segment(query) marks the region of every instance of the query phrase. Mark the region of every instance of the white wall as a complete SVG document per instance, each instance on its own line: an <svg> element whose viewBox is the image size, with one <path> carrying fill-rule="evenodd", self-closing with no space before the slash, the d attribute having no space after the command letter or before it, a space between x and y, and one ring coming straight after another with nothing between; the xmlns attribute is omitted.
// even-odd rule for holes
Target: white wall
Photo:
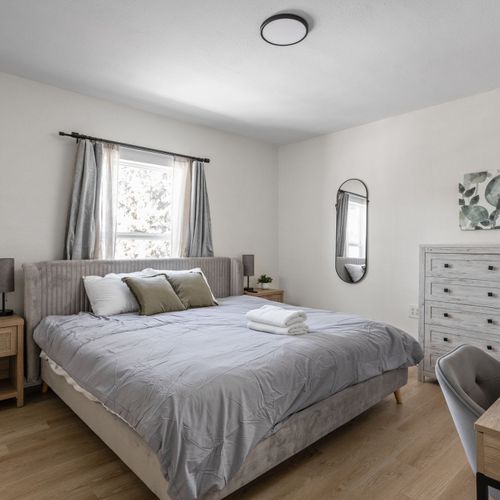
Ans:
<svg viewBox="0 0 500 500"><path fill-rule="evenodd" d="M275 146L210 129L170 120L163 117L12 76L0 73L0 257L15 257L18 270L16 276L16 293L8 295L8 305L22 311L22 278L20 267L22 263L62 258L64 237L72 179L75 150L75 141L57 136L58 131L76 131L87 134L177 152L210 157L211 161L206 170L212 217L215 255L239 256L243 253L256 253L256 272L277 275L277 151Z"/></svg>
<svg viewBox="0 0 500 500"><path fill-rule="evenodd" d="M457 184L463 173L489 169L500 169L500 90L490 92L283 147L279 151L279 248L280 282L291 302L358 313L394 324L416 335L418 320L408 319L408 305L418 303L419 243L500 243L500 230L464 232L459 229ZM364 281L356 285L343 283L336 275L334 265L335 198L337 189L342 182L350 177L359 177L367 183L369 195L368 273Z"/></svg>

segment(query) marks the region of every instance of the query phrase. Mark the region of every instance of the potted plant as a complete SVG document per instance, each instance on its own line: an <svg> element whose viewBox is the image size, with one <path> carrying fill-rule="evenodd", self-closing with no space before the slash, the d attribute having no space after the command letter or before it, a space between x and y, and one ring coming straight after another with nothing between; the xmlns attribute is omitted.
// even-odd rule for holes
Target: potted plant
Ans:
<svg viewBox="0 0 500 500"><path fill-rule="evenodd" d="M266 275L267 274L262 274L258 279L257 281L263 289L268 289L270 288L270 284L273 280L271 277Z"/></svg>

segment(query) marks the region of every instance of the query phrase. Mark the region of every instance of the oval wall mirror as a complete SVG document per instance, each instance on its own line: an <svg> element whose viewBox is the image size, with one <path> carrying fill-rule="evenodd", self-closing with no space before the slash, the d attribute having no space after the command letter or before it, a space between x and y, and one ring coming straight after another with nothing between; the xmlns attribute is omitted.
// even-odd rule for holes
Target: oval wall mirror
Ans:
<svg viewBox="0 0 500 500"><path fill-rule="evenodd" d="M336 237L335 266L338 276L347 283L358 283L364 278L367 272L367 230L368 208L368 190L366 184L358 179L348 179L338 188L336 203Z"/></svg>

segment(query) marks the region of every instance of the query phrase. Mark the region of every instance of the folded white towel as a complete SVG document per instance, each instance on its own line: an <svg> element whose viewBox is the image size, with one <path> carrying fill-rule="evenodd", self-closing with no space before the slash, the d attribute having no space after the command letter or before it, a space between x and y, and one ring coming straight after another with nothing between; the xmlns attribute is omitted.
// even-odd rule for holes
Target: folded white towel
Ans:
<svg viewBox="0 0 500 500"><path fill-rule="evenodd" d="M307 318L306 314L300 310L291 310L271 305L266 305L257 309L251 310L246 313L246 318L250 321L263 323L283 328L286 328L293 325L303 323Z"/></svg>
<svg viewBox="0 0 500 500"><path fill-rule="evenodd" d="M309 331L307 325L302 322L300 324L296 324L289 327L280 327L272 325L250 321L247 324L247 328L263 332L281 335L301 335L306 333Z"/></svg>

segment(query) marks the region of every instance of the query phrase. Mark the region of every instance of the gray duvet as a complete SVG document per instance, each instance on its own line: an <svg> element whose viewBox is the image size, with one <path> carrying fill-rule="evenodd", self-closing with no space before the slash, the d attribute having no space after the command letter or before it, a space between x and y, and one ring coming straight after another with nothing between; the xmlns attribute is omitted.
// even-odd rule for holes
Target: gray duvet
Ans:
<svg viewBox="0 0 500 500"><path fill-rule="evenodd" d="M129 314L100 318L88 313L70 316L53 316L45 318L36 329L34 336L39 346L81 386L124 419L157 453L170 485L169 493L173 498L187 500L201 497L212 488L221 489L238 470L251 450L289 416L347 387L393 369L414 365L422 359L422 351L415 338L394 327L349 315L305 308L311 333L301 336L282 336L248 330L244 313L267 302L251 296L222 298L218 307L202 308L147 317Z"/></svg>

